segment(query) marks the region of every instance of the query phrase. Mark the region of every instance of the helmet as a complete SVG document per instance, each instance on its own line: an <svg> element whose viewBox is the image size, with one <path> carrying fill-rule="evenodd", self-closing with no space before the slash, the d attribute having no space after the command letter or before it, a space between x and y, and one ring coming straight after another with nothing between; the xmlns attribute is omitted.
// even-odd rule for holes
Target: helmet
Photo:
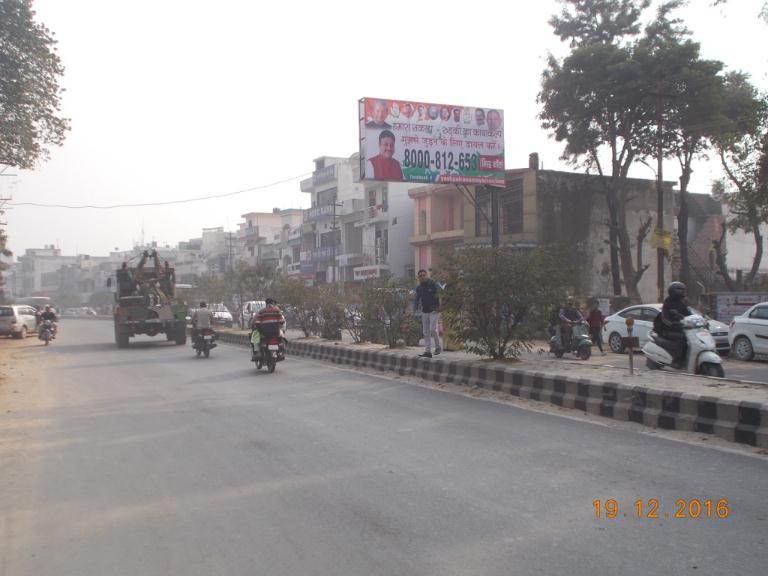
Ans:
<svg viewBox="0 0 768 576"><path fill-rule="evenodd" d="M684 298L687 294L687 288L685 284L678 281L676 281L671 283L668 287L668 295L671 297Z"/></svg>
<svg viewBox="0 0 768 576"><path fill-rule="evenodd" d="M200 308L204 308L208 306L207 305L205 301L201 301L199 305Z"/></svg>
<svg viewBox="0 0 768 576"><path fill-rule="evenodd" d="M265 303L268 305L275 305L276 303L276 301L272 298L266 298Z"/></svg>

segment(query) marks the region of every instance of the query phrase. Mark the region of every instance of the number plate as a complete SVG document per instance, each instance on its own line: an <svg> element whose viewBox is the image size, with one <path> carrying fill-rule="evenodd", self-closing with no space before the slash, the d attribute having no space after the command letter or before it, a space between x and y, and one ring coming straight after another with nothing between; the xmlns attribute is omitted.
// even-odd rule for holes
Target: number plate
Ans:
<svg viewBox="0 0 768 576"><path fill-rule="evenodd" d="M277 345L270 345L269 344L268 349L272 351L275 351L279 350L279 346Z"/></svg>
<svg viewBox="0 0 768 576"><path fill-rule="evenodd" d="M212 339L212 336L210 335L206 335L203 337L205 340L209 340Z"/></svg>

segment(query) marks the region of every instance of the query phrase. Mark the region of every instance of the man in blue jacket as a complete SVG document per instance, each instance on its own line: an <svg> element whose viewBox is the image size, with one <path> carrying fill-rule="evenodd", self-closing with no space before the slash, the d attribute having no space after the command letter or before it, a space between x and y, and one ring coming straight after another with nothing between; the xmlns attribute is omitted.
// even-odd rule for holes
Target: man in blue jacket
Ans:
<svg viewBox="0 0 768 576"><path fill-rule="evenodd" d="M433 280L429 278L427 271L423 269L418 271L417 275L419 282L416 292L414 307L415 312L421 310L422 316L423 335L425 344L425 352L419 357L432 358L432 340L434 337L435 349L435 356L442 351L438 332L439 310L440 302L437 294L439 287Z"/></svg>

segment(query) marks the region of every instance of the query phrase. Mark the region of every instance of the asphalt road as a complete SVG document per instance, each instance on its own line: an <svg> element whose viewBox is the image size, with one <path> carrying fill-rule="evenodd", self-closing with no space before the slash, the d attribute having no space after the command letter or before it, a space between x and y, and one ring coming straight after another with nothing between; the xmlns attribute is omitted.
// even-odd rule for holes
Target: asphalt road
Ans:
<svg viewBox="0 0 768 576"><path fill-rule="evenodd" d="M220 345L208 359L195 359L189 347L140 342L123 351L115 348L109 322L64 322L61 338L48 349L37 347L28 354L43 367L43 401L6 417L0 441L13 446L15 455L0 472L20 486L15 493L0 489L0 572L3 576L304 575L575 575L762 574L768 561L768 463L765 459L493 403L292 357L279 365L276 374L256 373L242 348ZM728 499L729 518L670 519L679 498ZM592 500L616 498L622 507L617 519L596 519ZM659 519L636 518L633 503L637 498L660 500Z"/></svg>

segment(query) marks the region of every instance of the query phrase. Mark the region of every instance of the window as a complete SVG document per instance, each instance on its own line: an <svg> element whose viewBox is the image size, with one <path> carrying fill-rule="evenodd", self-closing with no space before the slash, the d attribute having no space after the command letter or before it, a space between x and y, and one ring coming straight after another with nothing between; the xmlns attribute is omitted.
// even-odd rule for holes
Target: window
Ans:
<svg viewBox="0 0 768 576"><path fill-rule="evenodd" d="M630 317L637 321L638 320L644 320L643 313L643 308L632 308L621 313L620 316L624 318L628 318Z"/></svg>
<svg viewBox="0 0 768 576"><path fill-rule="evenodd" d="M759 319L768 320L768 306L760 306L755 309L750 316L752 318Z"/></svg>
<svg viewBox="0 0 768 576"><path fill-rule="evenodd" d="M659 310L658 310L651 308L646 308L644 309L643 310L643 320L651 322L653 322L659 313Z"/></svg>
<svg viewBox="0 0 768 576"><path fill-rule="evenodd" d="M326 190L317 193L317 205L320 206L332 205L332 204L336 203L337 195L337 188L333 188Z"/></svg>
<svg viewBox="0 0 768 576"><path fill-rule="evenodd" d="M490 236L491 232L490 224L491 212L491 194L489 190L485 188L476 188L475 203L475 237Z"/></svg>
<svg viewBox="0 0 768 576"><path fill-rule="evenodd" d="M514 234L523 232L523 179L518 179L509 182L507 186L499 195L501 222L501 230L503 234Z"/></svg>

